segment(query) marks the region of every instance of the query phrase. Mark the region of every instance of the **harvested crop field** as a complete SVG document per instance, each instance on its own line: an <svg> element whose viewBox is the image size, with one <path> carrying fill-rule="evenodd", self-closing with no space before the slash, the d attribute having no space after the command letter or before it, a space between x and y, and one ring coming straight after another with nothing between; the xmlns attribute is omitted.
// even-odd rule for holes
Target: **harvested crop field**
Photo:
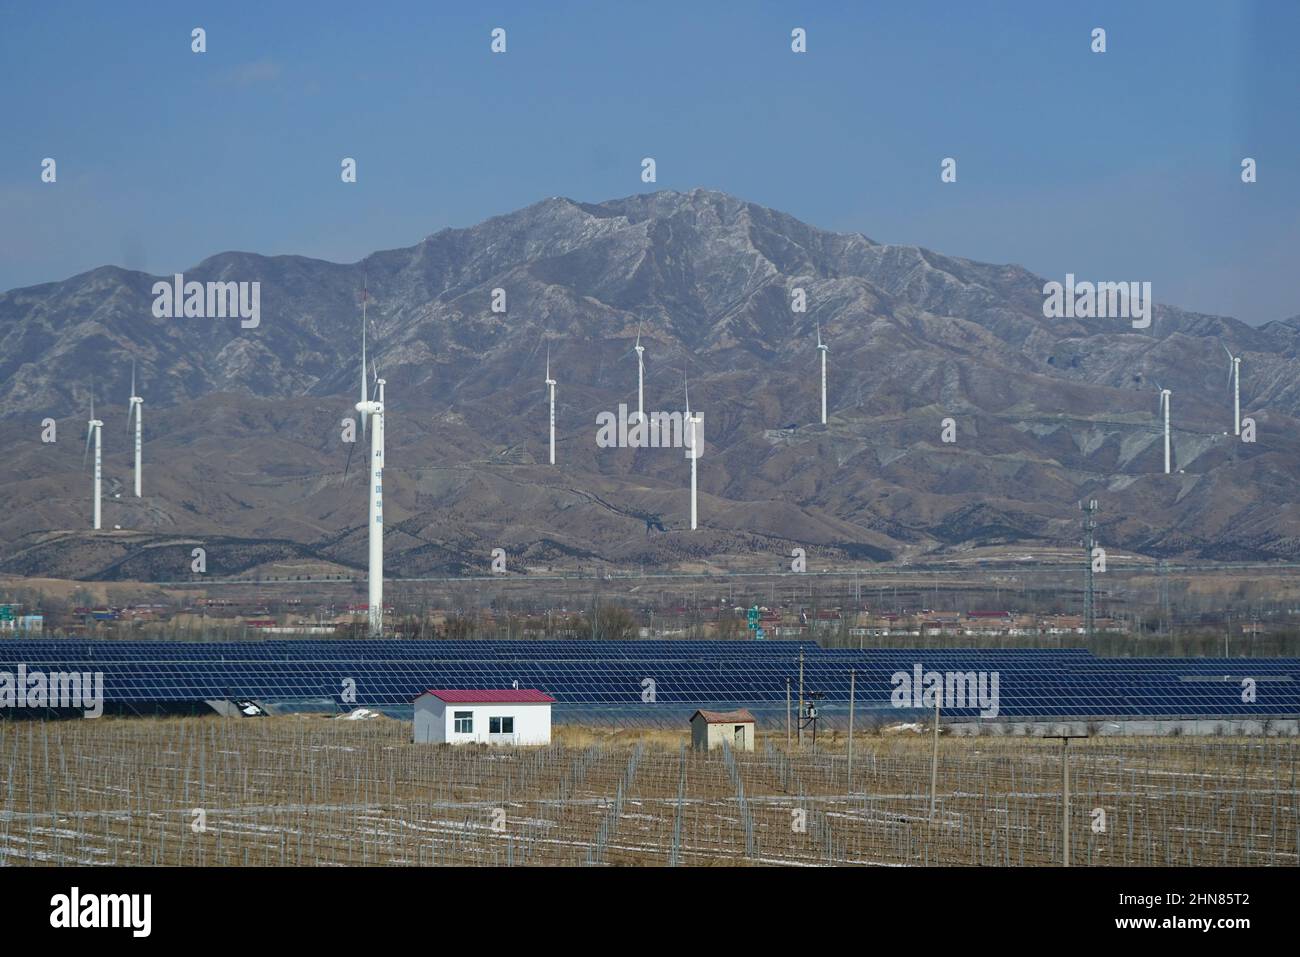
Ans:
<svg viewBox="0 0 1300 957"><path fill-rule="evenodd" d="M787 752L783 735L761 736L755 753L692 753L685 734L556 728L557 743L540 749L411 745L409 724L385 719L358 721L286 717L0 722L0 864L329 865L1049 865L1061 862L1063 749L1058 741L1016 738L942 738L939 745L936 813L930 818L931 740L925 735L856 738L851 782L844 737ZM1071 809L1070 856L1074 865L1296 865L1300 848L1295 739L1107 738L1072 741L1069 747Z"/></svg>

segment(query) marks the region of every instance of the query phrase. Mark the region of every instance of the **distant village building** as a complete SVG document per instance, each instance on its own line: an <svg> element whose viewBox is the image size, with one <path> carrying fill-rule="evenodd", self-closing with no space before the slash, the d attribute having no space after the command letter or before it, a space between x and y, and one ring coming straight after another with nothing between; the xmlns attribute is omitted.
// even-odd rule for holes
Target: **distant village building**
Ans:
<svg viewBox="0 0 1300 957"><path fill-rule="evenodd" d="M700 710L695 711L690 720L692 732L692 747L698 751L706 751L721 748L724 741L734 750L753 751L755 743L755 717L747 710L742 709L728 712L719 712Z"/></svg>
<svg viewBox="0 0 1300 957"><path fill-rule="evenodd" d="M258 632L264 634L305 635L318 635L323 636L334 635L339 631L336 624L296 624L283 626L275 625L256 625Z"/></svg>
<svg viewBox="0 0 1300 957"><path fill-rule="evenodd" d="M37 614L28 614L26 615L18 615L8 618L0 618L0 634L9 634L34 635L43 633L44 623L43 615Z"/></svg>
<svg viewBox="0 0 1300 957"><path fill-rule="evenodd" d="M551 741L551 706L556 699L536 689L432 689L415 698L413 741L419 743L545 745Z"/></svg>
<svg viewBox="0 0 1300 957"><path fill-rule="evenodd" d="M1086 634L1086 627L1081 616L1054 615L1044 618L1040 625L1041 634L1055 635L1078 634Z"/></svg>

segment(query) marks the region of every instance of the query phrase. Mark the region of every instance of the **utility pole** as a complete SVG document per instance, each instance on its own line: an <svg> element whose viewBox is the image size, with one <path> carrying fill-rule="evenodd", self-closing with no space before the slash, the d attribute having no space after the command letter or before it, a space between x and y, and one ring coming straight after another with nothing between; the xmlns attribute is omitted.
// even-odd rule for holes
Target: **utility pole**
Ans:
<svg viewBox="0 0 1300 957"><path fill-rule="evenodd" d="M791 743L791 684L788 676L786 682L786 735L787 753L790 749Z"/></svg>
<svg viewBox="0 0 1300 957"><path fill-rule="evenodd" d="M1095 515L1098 509L1098 501L1093 499L1085 503L1081 503L1080 507L1084 512L1085 581L1084 594L1084 622L1086 639L1091 643L1095 629L1095 591L1093 561L1093 553L1095 546L1095 530L1097 526Z"/></svg>
<svg viewBox="0 0 1300 957"><path fill-rule="evenodd" d="M1167 559L1160 559L1159 564L1159 587L1161 606L1161 634L1172 634L1172 621L1168 575L1169 568Z"/></svg>
<svg viewBox="0 0 1300 957"><path fill-rule="evenodd" d="M804 706L804 652L801 646L800 650L799 669L799 685L798 714L799 718L798 723L798 743L801 750L803 742Z"/></svg>
<svg viewBox="0 0 1300 957"><path fill-rule="evenodd" d="M936 813L937 787L937 765L939 734L941 687L935 687L935 708L933 738L931 787L930 820L933 821Z"/></svg>
<svg viewBox="0 0 1300 957"><path fill-rule="evenodd" d="M856 669L850 668L850 684L847 751L847 769L848 791L851 795L853 784L853 741L854 719L855 687Z"/></svg>
<svg viewBox="0 0 1300 957"><path fill-rule="evenodd" d="M1069 780L1068 747L1069 740L1076 738L1086 738L1087 734L1071 734L1066 731L1058 735L1044 735L1048 738L1059 738L1062 743L1061 759L1062 765L1062 866L1070 867L1069 837L1070 831L1070 803Z"/></svg>
<svg viewBox="0 0 1300 957"><path fill-rule="evenodd" d="M1069 867L1069 836L1070 814L1069 775L1068 750L1068 737L1062 737L1063 803L1062 845L1063 855L1063 867Z"/></svg>

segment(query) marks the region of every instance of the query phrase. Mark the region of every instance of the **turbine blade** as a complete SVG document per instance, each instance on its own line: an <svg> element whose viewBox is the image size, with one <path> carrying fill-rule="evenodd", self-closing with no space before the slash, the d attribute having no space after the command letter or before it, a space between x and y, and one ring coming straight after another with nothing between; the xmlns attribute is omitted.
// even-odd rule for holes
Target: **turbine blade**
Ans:
<svg viewBox="0 0 1300 957"><path fill-rule="evenodd" d="M136 406L135 402L129 403L128 420L126 426L127 433L129 434L132 422L132 418L135 414Z"/></svg>
<svg viewBox="0 0 1300 957"><path fill-rule="evenodd" d="M363 279L363 310L362 333L361 365L360 372L360 401L365 403L367 394L366 387L366 345L367 333L366 304L368 296L368 290L365 288Z"/></svg>
<svg viewBox="0 0 1300 957"><path fill-rule="evenodd" d="M131 386L131 396L134 397L136 388L136 375L135 360L133 359L132 363Z"/></svg>
<svg viewBox="0 0 1300 957"><path fill-rule="evenodd" d="M357 442L353 441L350 446L345 465L345 470L343 474L343 480L345 483L349 472L351 459Z"/></svg>
<svg viewBox="0 0 1300 957"><path fill-rule="evenodd" d="M85 466L89 450L93 432L93 426L88 425L85 447L84 446L83 455L82 466Z"/></svg>

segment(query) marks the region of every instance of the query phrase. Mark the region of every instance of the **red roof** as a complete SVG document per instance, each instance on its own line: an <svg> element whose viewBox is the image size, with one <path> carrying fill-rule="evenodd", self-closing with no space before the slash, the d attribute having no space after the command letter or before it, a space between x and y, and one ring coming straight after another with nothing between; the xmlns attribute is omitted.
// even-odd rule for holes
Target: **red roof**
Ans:
<svg viewBox="0 0 1300 957"><path fill-rule="evenodd" d="M755 723L754 717L746 708L727 712L718 712L699 709L689 719L693 722L697 715L702 716L707 724Z"/></svg>
<svg viewBox="0 0 1300 957"><path fill-rule="evenodd" d="M556 699L536 689L430 689L423 694L430 694L448 703L553 703Z"/></svg>

